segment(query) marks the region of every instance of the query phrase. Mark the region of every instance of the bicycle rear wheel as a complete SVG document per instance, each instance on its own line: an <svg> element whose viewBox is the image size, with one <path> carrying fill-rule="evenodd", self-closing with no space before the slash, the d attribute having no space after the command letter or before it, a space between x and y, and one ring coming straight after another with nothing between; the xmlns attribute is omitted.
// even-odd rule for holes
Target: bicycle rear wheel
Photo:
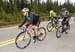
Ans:
<svg viewBox="0 0 75 52"><path fill-rule="evenodd" d="M62 26L61 26L57 28L56 31L56 37L59 38L61 37L63 33L62 30Z"/></svg>
<svg viewBox="0 0 75 52"><path fill-rule="evenodd" d="M27 45L28 47L31 41L31 37L30 33L26 32L21 32L21 34L20 32L16 38L15 43L18 48L23 49L27 47Z"/></svg>
<svg viewBox="0 0 75 52"><path fill-rule="evenodd" d="M43 41L46 37L46 33L47 35L46 30L44 27L40 27L38 31L39 37L38 35L38 40L41 41Z"/></svg>
<svg viewBox="0 0 75 52"><path fill-rule="evenodd" d="M50 32L52 31L52 25L50 21L47 26L47 31Z"/></svg>

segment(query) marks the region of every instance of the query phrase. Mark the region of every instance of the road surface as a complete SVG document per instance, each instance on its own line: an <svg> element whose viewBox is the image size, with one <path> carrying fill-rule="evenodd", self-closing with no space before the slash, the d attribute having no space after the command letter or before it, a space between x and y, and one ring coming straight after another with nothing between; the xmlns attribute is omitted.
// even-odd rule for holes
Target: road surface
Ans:
<svg viewBox="0 0 75 52"><path fill-rule="evenodd" d="M17 48L14 42L15 38L17 35L21 30L20 29L19 30L17 26L5 28L0 28L0 52L75 52L75 22L72 22L71 24L71 28L69 34L64 34L61 38L57 39L59 38L56 38L56 33L55 35L56 31L56 30L51 31L53 32L47 32L47 36L45 40L41 42L37 41L36 43L33 43L33 39L30 45L26 48L25 49L21 49ZM43 22L42 21L41 26L44 26L46 28L48 22L46 21L47 22Z"/></svg>

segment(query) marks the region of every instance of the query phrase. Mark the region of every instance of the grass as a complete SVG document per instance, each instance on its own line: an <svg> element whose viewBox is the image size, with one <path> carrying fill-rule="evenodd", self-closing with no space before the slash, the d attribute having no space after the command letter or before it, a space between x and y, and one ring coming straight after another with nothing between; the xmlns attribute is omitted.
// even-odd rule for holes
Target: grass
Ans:
<svg viewBox="0 0 75 52"><path fill-rule="evenodd" d="M15 13L10 13L0 12L0 27L6 26L10 26L21 23L23 19L22 13L20 12L15 12L17 13L13 12ZM41 21L47 20L48 19L48 15L44 13L40 13L40 15L39 13Z"/></svg>
<svg viewBox="0 0 75 52"><path fill-rule="evenodd" d="M13 14L9 13L8 14L4 12L3 12L1 13L0 14L0 27L3 26L11 25L16 24L20 22L21 22L22 18L21 19L22 16L20 12L14 13Z"/></svg>
<svg viewBox="0 0 75 52"><path fill-rule="evenodd" d="M21 23L21 22L23 19L22 13L20 12L8 13L7 13L3 11L1 12L0 13L0 27L5 26L9 26ZM40 16L40 20L43 21L48 20L49 14L47 13L42 13L44 12L37 14ZM71 16L73 16L73 13L71 13Z"/></svg>

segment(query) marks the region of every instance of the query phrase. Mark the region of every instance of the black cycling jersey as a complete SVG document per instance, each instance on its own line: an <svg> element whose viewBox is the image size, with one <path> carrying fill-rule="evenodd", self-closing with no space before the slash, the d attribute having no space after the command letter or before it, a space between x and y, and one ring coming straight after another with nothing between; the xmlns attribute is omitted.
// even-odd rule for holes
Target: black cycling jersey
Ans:
<svg viewBox="0 0 75 52"><path fill-rule="evenodd" d="M31 12L29 12L29 16L25 16L24 21L20 24L19 28L20 27L26 23L36 25L40 26L39 25L40 23L39 16Z"/></svg>

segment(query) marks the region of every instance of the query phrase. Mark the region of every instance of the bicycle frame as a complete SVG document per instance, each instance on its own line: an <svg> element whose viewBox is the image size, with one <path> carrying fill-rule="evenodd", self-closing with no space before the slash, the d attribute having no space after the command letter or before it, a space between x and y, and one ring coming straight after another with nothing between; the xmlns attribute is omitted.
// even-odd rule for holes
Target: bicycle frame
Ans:
<svg viewBox="0 0 75 52"><path fill-rule="evenodd" d="M23 29L25 28L21 28L20 29L24 31L22 32L28 32L32 35L33 34L34 36L34 32L33 27L31 31L29 28Z"/></svg>

